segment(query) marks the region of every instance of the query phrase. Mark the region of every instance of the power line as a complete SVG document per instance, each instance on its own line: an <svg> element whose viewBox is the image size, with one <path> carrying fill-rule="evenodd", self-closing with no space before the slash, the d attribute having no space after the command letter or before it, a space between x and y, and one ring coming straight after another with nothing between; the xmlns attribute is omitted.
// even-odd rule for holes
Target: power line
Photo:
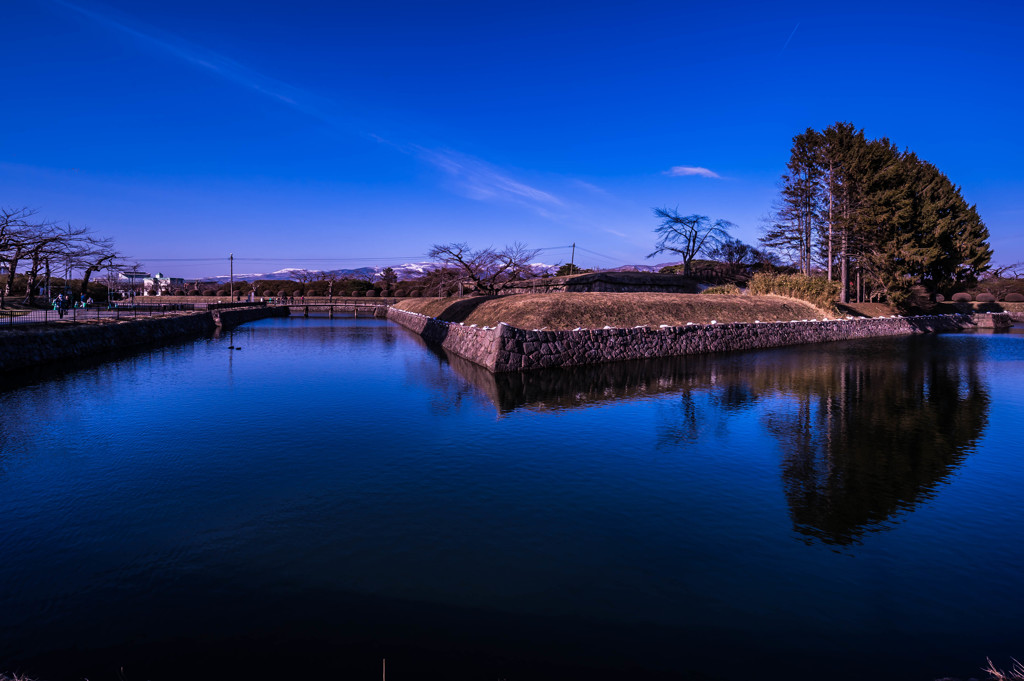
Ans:
<svg viewBox="0 0 1024 681"><path fill-rule="evenodd" d="M576 246L577 250L612 261L617 261L621 258L617 258L600 253L584 248L580 246Z"/></svg>

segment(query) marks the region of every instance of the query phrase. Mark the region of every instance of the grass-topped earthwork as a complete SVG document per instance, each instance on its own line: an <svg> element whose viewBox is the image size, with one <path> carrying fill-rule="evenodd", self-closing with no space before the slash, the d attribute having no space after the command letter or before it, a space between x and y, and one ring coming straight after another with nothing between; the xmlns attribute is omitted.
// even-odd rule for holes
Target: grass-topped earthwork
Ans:
<svg viewBox="0 0 1024 681"><path fill-rule="evenodd" d="M645 325L657 328L661 325L683 326L689 323L716 323L785 321L823 318L823 311L803 301L775 296L655 293L549 293L455 299L422 298L402 300L395 307L446 321L495 327L500 321L524 329L569 330L579 328L628 328Z"/></svg>

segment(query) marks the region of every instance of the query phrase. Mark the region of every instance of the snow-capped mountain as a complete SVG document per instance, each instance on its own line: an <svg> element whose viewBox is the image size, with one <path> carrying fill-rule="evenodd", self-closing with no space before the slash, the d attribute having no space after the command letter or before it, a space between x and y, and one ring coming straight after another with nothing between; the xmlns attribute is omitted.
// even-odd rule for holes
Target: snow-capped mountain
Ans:
<svg viewBox="0 0 1024 681"><path fill-rule="evenodd" d="M233 278L237 281L274 280L292 280L296 272L307 271L315 274L326 273L333 274L339 277L354 277L365 276L371 273L380 274L385 267L373 266L365 267L352 269L346 268L326 270L298 268L287 268L267 273L236 273ZM437 267L436 263L423 262L419 263L407 263L391 267L401 279L411 279L423 275ZM218 282L230 280L230 275L217 275L203 278L202 281Z"/></svg>
<svg viewBox="0 0 1024 681"><path fill-rule="evenodd" d="M438 263L428 262L417 262L391 266L401 280L408 280L420 277L439 267ZM237 281L278 280L292 280L296 272L303 271L303 268L285 268L267 273L236 273L233 278ZM370 266L354 269L342 269L324 270L310 269L304 270L316 274L324 272L342 277L364 277L371 273L379 275L385 267ZM653 265L627 265L611 268L605 271L624 271L657 272L665 266L681 264L677 262L667 262ZM560 266L537 262L530 265L538 275L555 274ZM225 282L229 280L230 275L217 275L204 278L201 281L214 282Z"/></svg>

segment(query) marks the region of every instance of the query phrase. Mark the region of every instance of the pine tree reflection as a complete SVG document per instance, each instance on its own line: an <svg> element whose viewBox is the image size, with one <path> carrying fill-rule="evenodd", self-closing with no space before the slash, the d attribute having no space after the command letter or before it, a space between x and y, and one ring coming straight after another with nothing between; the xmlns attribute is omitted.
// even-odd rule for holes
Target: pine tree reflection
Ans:
<svg viewBox="0 0 1024 681"><path fill-rule="evenodd" d="M658 427L659 444L698 446L709 424L728 429L731 415L754 414L783 448L782 477L794 527L808 542L844 545L859 543L864 534L890 528L899 515L930 499L968 455L986 427L990 395L978 368L983 345L959 345L960 356L952 356L940 337L928 336L896 339L876 339L763 352L625 362L574 368L497 375L449 353L448 364L494 404L501 415L519 409L547 411L578 408L615 400L674 393L680 400L670 419Z"/></svg>
<svg viewBox="0 0 1024 681"><path fill-rule="evenodd" d="M857 543L865 533L885 529L902 513L929 499L965 458L986 428L990 397L978 369L977 346L969 346L960 357L949 357L931 338L905 340L905 352L872 353L848 348L830 359L817 355L815 361L798 373L799 379L785 391L792 396L791 408L774 408L765 415L765 426L778 438L786 453L781 468L792 519L797 530L810 539L838 545Z"/></svg>

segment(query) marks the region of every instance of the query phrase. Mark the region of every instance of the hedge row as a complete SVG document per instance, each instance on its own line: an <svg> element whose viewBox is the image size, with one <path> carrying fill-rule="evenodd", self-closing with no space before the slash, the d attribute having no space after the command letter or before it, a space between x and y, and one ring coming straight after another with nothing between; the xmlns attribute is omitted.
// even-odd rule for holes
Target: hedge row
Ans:
<svg viewBox="0 0 1024 681"><path fill-rule="evenodd" d="M954 302L970 302L973 300L978 302L987 303L997 302L997 296L991 293L985 292L980 292L973 296L969 293L965 292L959 292L952 295L951 300ZM1024 294L1012 292L1005 295L1002 299L1006 302L1024 302Z"/></svg>
<svg viewBox="0 0 1024 681"><path fill-rule="evenodd" d="M760 295L779 295L803 300L833 314L838 312L836 305L840 292L840 283L819 277L811 277L800 274L788 274L764 272L754 274L748 284L748 291L753 294Z"/></svg>

